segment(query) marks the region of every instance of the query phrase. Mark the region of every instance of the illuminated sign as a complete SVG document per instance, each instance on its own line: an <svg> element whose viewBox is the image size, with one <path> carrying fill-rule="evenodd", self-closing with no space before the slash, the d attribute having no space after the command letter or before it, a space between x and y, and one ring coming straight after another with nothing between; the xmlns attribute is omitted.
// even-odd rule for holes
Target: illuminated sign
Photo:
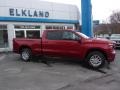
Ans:
<svg viewBox="0 0 120 90"><path fill-rule="evenodd" d="M22 9L18 9L10 8L9 11L9 15L12 16L22 17L20 16L25 17L30 17L43 18L48 18L49 16L49 12L47 11L36 10Z"/></svg>

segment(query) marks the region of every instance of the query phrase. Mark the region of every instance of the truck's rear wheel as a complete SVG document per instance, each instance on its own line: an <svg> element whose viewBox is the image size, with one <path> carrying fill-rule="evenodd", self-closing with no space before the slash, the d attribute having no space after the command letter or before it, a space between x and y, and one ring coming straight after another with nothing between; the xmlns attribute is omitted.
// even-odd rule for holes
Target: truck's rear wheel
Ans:
<svg viewBox="0 0 120 90"><path fill-rule="evenodd" d="M21 59L26 62L30 61L30 60L32 56L31 50L28 48L23 48L21 51Z"/></svg>
<svg viewBox="0 0 120 90"><path fill-rule="evenodd" d="M90 53L89 53L86 59L86 60L90 67L93 67L91 68L97 69L103 67L105 63L105 56L103 55L104 54L98 51L94 51Z"/></svg>

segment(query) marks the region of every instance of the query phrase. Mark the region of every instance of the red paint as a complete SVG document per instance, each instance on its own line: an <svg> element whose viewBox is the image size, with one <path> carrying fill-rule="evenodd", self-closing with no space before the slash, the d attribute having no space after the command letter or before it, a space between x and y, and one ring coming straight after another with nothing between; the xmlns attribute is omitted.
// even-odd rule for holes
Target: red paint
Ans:
<svg viewBox="0 0 120 90"><path fill-rule="evenodd" d="M84 60L86 58L87 54L93 50L98 50L104 53L108 61L112 62L113 60L114 62L115 55L115 51L113 47L108 44L112 44L114 43L108 40L103 39L87 38L83 37L82 35L74 31L70 31L69 29L69 32L71 32L80 37L80 40L48 40L46 35L47 35L48 31L50 32L55 31L61 31L59 30L45 30L43 33L43 35L41 39L28 39L24 38L18 39L13 39L13 51L16 53L20 53L21 46L22 47L27 47L31 49L32 50L32 54L35 55L46 55L58 57L60 56L65 57L79 58L80 60ZM67 30L62 30L62 32L63 32Z"/></svg>

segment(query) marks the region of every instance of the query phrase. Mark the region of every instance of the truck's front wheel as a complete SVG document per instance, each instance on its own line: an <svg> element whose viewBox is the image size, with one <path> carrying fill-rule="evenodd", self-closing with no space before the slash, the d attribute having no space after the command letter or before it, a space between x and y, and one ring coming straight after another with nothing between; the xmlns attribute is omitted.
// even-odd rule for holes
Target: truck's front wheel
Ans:
<svg viewBox="0 0 120 90"><path fill-rule="evenodd" d="M94 52L90 52L87 57L86 60L88 62L89 66L95 69L97 69L101 67L105 64L105 56L103 55L104 54L98 51L92 51Z"/></svg>
<svg viewBox="0 0 120 90"><path fill-rule="evenodd" d="M28 48L25 48L21 49L21 54L20 52L21 56L21 59L26 62L30 61L30 60L32 56L31 50Z"/></svg>

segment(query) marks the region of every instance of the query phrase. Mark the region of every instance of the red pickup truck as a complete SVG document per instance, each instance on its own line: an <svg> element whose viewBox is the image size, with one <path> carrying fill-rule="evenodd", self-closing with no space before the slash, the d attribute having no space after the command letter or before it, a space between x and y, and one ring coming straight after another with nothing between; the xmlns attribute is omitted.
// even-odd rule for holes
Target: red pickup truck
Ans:
<svg viewBox="0 0 120 90"><path fill-rule="evenodd" d="M89 37L79 32L70 30L45 30L43 33L42 38L17 38L13 39L13 52L17 53L21 55L21 59L25 61L29 61L32 57L33 56L37 55L44 56L44 55L56 57L63 57L78 58L79 60L83 60L87 62L87 64L94 68L99 68L105 65L105 61L110 62L114 61L115 57L114 43L113 42L106 39L93 38L89 38Z"/></svg>

